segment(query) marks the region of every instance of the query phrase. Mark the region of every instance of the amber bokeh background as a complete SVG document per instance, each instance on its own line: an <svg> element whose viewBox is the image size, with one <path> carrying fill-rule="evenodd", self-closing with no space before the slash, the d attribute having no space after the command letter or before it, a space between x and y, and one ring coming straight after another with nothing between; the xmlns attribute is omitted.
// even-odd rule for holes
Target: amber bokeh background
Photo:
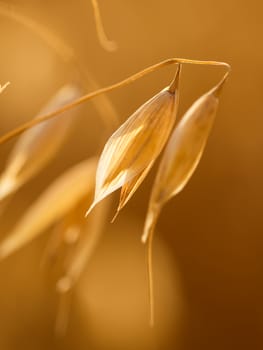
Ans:
<svg viewBox="0 0 263 350"><path fill-rule="evenodd" d="M128 205L122 219L107 231L79 288L78 296L72 307L72 315L67 336L57 341L52 334L57 301L47 272L38 267L47 234L0 264L0 345L2 349L152 349L205 350L262 349L263 327L263 272L262 200L262 99L263 57L262 36L263 32L262 5L260 1L241 2L236 0L215 2L207 1L147 1L116 0L100 1L104 24L109 37L115 39L119 47L117 53L107 53L99 45L95 31L94 20L89 1L22 1L11 2L20 5L24 13L38 21L63 38L73 47L80 61L88 67L102 87L113 83L149 65L170 57L180 57L228 61L232 66L233 71L222 95L219 112L205 152L197 171L183 192L166 206L158 223L159 234L155 255L157 299L157 318L155 330L150 331L147 326L147 305L145 280L143 276L143 250L139 241L154 171ZM10 80L11 85L1 96L1 134L33 116L55 91L72 76L71 70L36 34L8 19L0 17L1 54L0 59L0 84ZM27 207L54 177L72 164L98 151L98 134L102 132L103 125L91 103L80 108L78 120L67 143L53 162L15 196L1 220L0 231L3 237ZM141 104L170 82L173 72L173 68L166 68L109 95L122 122ZM218 81L223 71L220 67L184 67L182 78L181 113L197 97ZM12 144L0 146L1 170ZM87 308L85 290L90 291ZM137 241L133 241L132 227ZM116 316L116 323L109 315Z"/></svg>

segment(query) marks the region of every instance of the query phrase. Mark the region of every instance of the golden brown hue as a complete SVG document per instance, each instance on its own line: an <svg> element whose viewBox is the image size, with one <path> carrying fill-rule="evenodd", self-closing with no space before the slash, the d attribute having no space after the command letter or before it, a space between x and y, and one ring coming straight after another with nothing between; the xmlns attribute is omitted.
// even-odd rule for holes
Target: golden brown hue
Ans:
<svg viewBox="0 0 263 350"><path fill-rule="evenodd" d="M68 43L81 66L91 72L99 87L106 86L167 57L177 56L221 60L231 63L233 72L222 94L216 120L200 163L193 176L183 191L169 201L159 218L154 244L155 328L149 330L144 263L144 246L139 242L156 166L140 187L114 225L109 224L114 208L106 221L107 227L92 258L86 266L82 281L76 285L68 331L63 339L55 340L53 334L57 299L54 293L53 267L47 271L39 268L39 262L49 236L54 234L52 227L37 239L0 264L1 287L0 294L0 348L7 350L85 349L104 350L143 350L147 349L208 350L262 350L263 285L262 278L262 155L262 51L262 5L258 0L250 3L234 1L210 2L206 0L182 2L168 1L98 1L108 38L115 38L120 49L111 55L100 48L94 26L94 17L89 0L68 2L59 0L40 2L29 0L3 0L12 10L15 3L20 6L22 13ZM77 77L88 92L98 89L88 84L86 75L76 72L72 58L67 62L32 29L21 26L1 15L0 28L1 45L0 66L1 84L9 80L12 84L0 95L0 135L31 119L45 101L63 85ZM89 102L78 109L75 128L61 150L58 158L15 194L0 221L1 240L11 232L24 213L57 176L82 159L100 153L102 144L116 128L105 131L98 112ZM120 118L118 125L139 106L169 81L174 67L167 67L128 86L92 100L99 106L105 121L109 118L104 103L97 100L103 97L112 101ZM220 79L221 69L184 66L178 120L195 100ZM11 142L0 147L0 173L3 169L12 146ZM178 285L181 297L176 299Z"/></svg>

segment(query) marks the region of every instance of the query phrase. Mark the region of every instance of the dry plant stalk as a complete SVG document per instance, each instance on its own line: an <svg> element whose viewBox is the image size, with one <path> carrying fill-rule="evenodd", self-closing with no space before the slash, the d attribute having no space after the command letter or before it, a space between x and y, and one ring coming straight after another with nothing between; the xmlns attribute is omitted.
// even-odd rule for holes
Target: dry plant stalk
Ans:
<svg viewBox="0 0 263 350"><path fill-rule="evenodd" d="M117 45L114 41L110 41L106 36L102 21L99 7L98 2L97 0L91 0L92 7L93 7L96 29L99 41L101 45L105 50L110 52L118 50L117 49Z"/></svg>
<svg viewBox="0 0 263 350"><path fill-rule="evenodd" d="M24 133L16 143L8 158L6 166L0 178L0 201L2 200L14 192L46 166L49 161L56 155L66 138L72 125L72 117L68 111L63 118L64 119L58 118L39 125ZM80 95L81 91L76 84L68 84L59 89L58 91L41 111L40 114L47 113L56 109L74 100Z"/></svg>
<svg viewBox="0 0 263 350"><path fill-rule="evenodd" d="M193 60L181 58L172 58L160 62L154 65L150 66L135 74L130 76L123 80L107 87L98 89L81 97L73 102L55 111L41 116L36 120L32 120L23 124L17 128L12 130L1 137L0 138L0 144L7 142L15 137L16 137L32 127L41 123L47 120L49 120L62 113L79 105L96 97L114 90L118 88L123 87L141 78L146 75L151 73L159 69L167 66L181 63L184 64L209 65L222 66L226 68L230 73L230 67L227 63L223 62L213 61L207 61Z"/></svg>

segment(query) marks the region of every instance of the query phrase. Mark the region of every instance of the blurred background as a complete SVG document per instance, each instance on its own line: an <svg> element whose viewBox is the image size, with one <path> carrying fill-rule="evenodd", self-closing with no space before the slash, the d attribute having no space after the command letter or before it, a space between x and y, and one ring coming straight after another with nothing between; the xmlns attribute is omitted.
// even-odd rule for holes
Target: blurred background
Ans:
<svg viewBox="0 0 263 350"><path fill-rule="evenodd" d="M156 166L114 224L108 223L103 236L74 294L67 333L62 339L54 336L54 325L57 309L57 298L49 271L40 268L41 256L48 238L48 232L0 264L0 346L2 350L25 349L152 349L205 350L262 349L263 337L263 291L262 186L263 170L262 163L263 131L262 106L263 54L262 39L263 29L261 1L240 2L236 0L213 2L207 0L178 2L174 0L152 1L113 0L99 1L103 22L108 36L118 43L118 51L110 53L102 49L97 38L91 4L89 0L61 1L20 0L3 2L9 5L19 5L21 12L63 39L72 47L79 62L91 73L100 87L112 84L150 65L171 57L226 61L232 65L232 72L221 97L219 111L203 157L195 174L182 193L168 203L162 212L154 245L154 263L156 298L156 326L151 330L148 325L147 287L144 264L144 251L140 239L152 182L156 171ZM36 115L40 109L63 84L71 82L76 73L73 63L66 63L32 30L1 14L0 19L0 85L10 80L11 84L0 97L0 130L2 134ZM87 103L78 108L76 120L69 137L55 159L39 174L14 195L0 219L0 233L3 238L49 183L71 165L100 151L108 133L94 105ZM169 83L174 73L174 67L169 67L158 71L126 87L116 90L108 95L114 106L120 123L142 104ZM185 66L182 71L180 116L195 99L215 84L222 76L223 68L213 67ZM6 159L15 141L0 146L0 170L4 169ZM113 204L117 206L117 196L113 196Z"/></svg>

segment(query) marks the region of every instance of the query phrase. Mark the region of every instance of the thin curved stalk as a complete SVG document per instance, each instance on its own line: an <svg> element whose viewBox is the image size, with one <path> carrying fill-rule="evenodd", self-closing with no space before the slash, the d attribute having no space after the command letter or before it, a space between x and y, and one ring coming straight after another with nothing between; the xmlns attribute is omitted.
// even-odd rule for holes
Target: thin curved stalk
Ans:
<svg viewBox="0 0 263 350"><path fill-rule="evenodd" d="M223 81L225 81L229 74L231 69L230 65L224 62L212 61L193 60L181 58L171 58L148 67L141 71L121 81L106 87L96 90L81 97L57 110L47 114L39 117L37 120L31 120L12 130L6 134L0 137L0 144L2 144L21 134L25 131L38 124L47 120L51 119L59 114L60 114L85 102L94 98L102 94L107 93L118 88L123 87L159 69L170 65L182 63L183 64L211 65L219 66L223 66L227 68L227 72L224 76Z"/></svg>
<svg viewBox="0 0 263 350"><path fill-rule="evenodd" d="M98 2L97 0L91 0L91 3L93 8L95 21L97 35L101 46L107 51L111 52L116 51L117 47L117 44L113 41L109 40L106 35L105 32L103 24L99 7Z"/></svg>

